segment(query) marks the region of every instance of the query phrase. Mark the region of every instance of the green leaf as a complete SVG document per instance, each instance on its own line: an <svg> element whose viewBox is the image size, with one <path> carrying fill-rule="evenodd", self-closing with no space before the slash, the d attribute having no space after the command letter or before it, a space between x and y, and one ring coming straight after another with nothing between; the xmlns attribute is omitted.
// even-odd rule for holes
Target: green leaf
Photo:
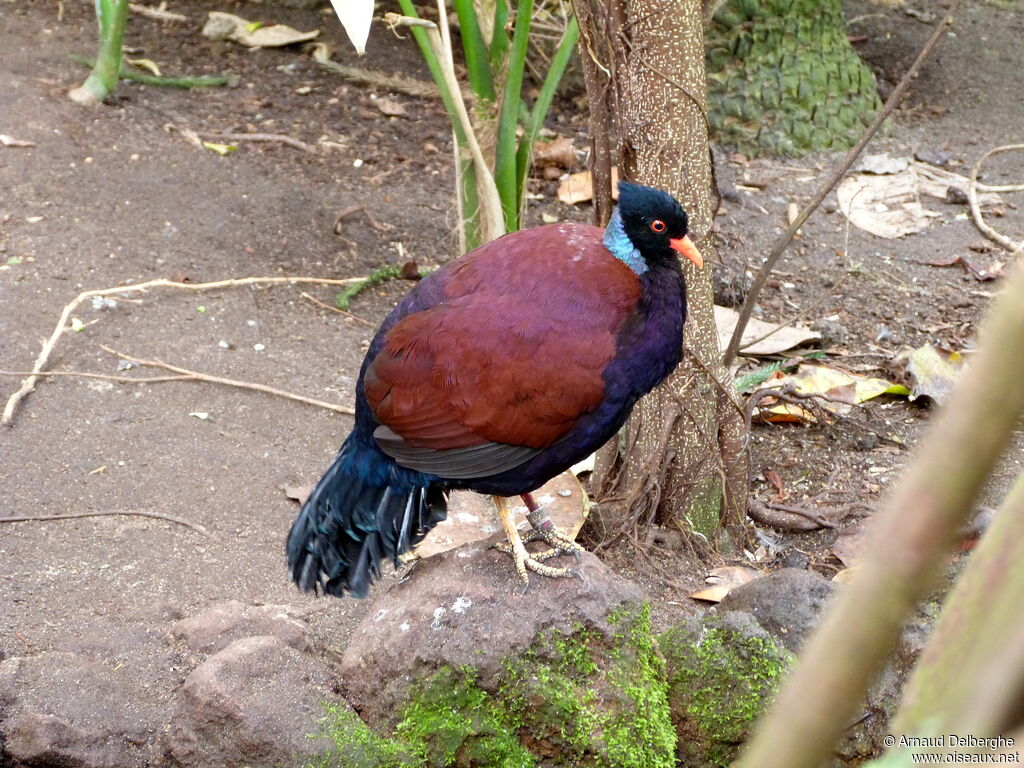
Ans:
<svg viewBox="0 0 1024 768"><path fill-rule="evenodd" d="M458 19L471 89L479 98L492 102L497 98L491 68L489 52L481 31L474 0L454 0L454 8Z"/></svg>
<svg viewBox="0 0 1024 768"><path fill-rule="evenodd" d="M494 174L503 209L506 227L509 231L517 229L519 214L519 203L517 185L518 148L516 141L517 118L520 106L522 85L534 0L523 0L517 8L516 18L498 119Z"/></svg>

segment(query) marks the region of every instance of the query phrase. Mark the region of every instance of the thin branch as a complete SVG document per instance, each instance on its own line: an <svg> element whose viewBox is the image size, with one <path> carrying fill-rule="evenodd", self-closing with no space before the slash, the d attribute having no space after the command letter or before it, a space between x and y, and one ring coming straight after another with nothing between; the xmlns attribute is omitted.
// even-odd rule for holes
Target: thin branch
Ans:
<svg viewBox="0 0 1024 768"><path fill-rule="evenodd" d="M984 153L975 164L972 169L968 189L968 201L973 220L978 228L984 235L998 244L1012 254L1017 254L1024 248L1024 244L1016 242L998 232L984 221L980 210L977 193L980 186L977 179L981 165L991 156L1003 152L1024 150L1024 144L1016 144L999 146ZM1011 186L1004 189L1012 190L1020 189L1020 186Z"/></svg>
<svg viewBox="0 0 1024 768"><path fill-rule="evenodd" d="M978 352L917 449L917 455L887 498L857 577L843 589L828 609L819 627L804 645L801 656L734 768L759 768L766 765L784 765L788 768L812 768L826 761L867 688L894 647L907 617L933 586L980 489L1001 456L1024 409L1024 346L1020 342L1024 321L1024 261L1017 260L982 327Z"/></svg>
<svg viewBox="0 0 1024 768"><path fill-rule="evenodd" d="M31 375L26 378L19 390L12 394L5 405L0 424L11 427L17 406L34 389L40 373L44 369L55 346L66 327L72 312L85 301L94 297L116 296L124 293L145 292L152 288L167 287L195 291L202 291L248 285L264 285L301 283L335 285L347 285L360 282L366 278L331 279L308 277L249 277L222 280L196 284L172 281L164 278L117 287L84 291L64 307L56 326L50 337L43 343L41 351L34 364Z"/></svg>
<svg viewBox="0 0 1024 768"><path fill-rule="evenodd" d="M926 59L932 52L941 36L951 24L961 1L957 0L943 19L936 25L934 31L922 48L912 64L864 133L840 164L834 168L814 196L777 240L753 282L739 314L738 320L723 358L723 365L728 369L738 353L743 333L753 313L757 300L775 265L798 231L830 192L840 181L887 118L896 108Z"/></svg>
<svg viewBox="0 0 1024 768"><path fill-rule="evenodd" d="M165 22L187 22L188 18L184 15L172 12L166 10L166 3L161 3L160 7L154 8L143 4L129 3L129 9L134 12L142 16Z"/></svg>
<svg viewBox="0 0 1024 768"><path fill-rule="evenodd" d="M282 397L349 415L354 415L355 411L351 407L334 404L277 389L266 385L220 377L190 370L156 360L148 360L134 357L114 350L102 344L101 349L118 357L144 366L160 368L191 377L198 380L257 391Z"/></svg>
<svg viewBox="0 0 1024 768"><path fill-rule="evenodd" d="M322 308L344 316L365 326L372 328L376 328L375 324L349 312L330 305L317 299L306 292L301 292L299 296Z"/></svg>
<svg viewBox="0 0 1024 768"><path fill-rule="evenodd" d="M196 135L202 138L221 140L232 142L240 141L271 142L282 143L311 154L320 154L318 149L302 141L283 134L257 133L227 133L200 131L195 131Z"/></svg>
<svg viewBox="0 0 1024 768"><path fill-rule="evenodd" d="M776 334L788 326L790 326L799 321L808 319L810 313L835 296L839 289L850 275L848 271L830 290L809 305L787 319L777 325L761 336L743 343L743 349L748 348Z"/></svg>
<svg viewBox="0 0 1024 768"><path fill-rule="evenodd" d="M118 515L147 517L172 522L189 528L209 538L216 538L203 526L178 517L161 513L133 510L108 510L77 513L70 513L51 515L21 516L14 517L0 516L0 523L37 522Z"/></svg>
<svg viewBox="0 0 1024 768"><path fill-rule="evenodd" d="M142 384L175 381L183 381L202 380L190 375L158 376L142 378L121 376L91 372L71 371L50 371L34 372L8 371L0 370L0 375L15 376L29 376L33 375L46 377L55 376L63 376L89 378L127 383L138 383Z"/></svg>
<svg viewBox="0 0 1024 768"><path fill-rule="evenodd" d="M323 43L313 43L309 48L316 63L348 80L402 93L419 98L441 98L440 89L434 84L398 75L392 76L380 72L343 64L331 60L328 46Z"/></svg>

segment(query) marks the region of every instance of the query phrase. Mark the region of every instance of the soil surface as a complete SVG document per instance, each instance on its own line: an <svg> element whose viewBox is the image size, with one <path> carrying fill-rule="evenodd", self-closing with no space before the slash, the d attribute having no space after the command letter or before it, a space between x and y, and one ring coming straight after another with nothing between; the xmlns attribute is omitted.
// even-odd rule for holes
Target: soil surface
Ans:
<svg viewBox="0 0 1024 768"><path fill-rule="evenodd" d="M0 368L28 371L66 304L82 291L166 278L196 283L234 277L296 275L339 278L365 275L385 264L435 265L455 256L450 132L438 101L343 81L296 48L249 51L199 36L209 3L174 2L188 23L163 23L135 15L130 20L125 44L168 74L236 73L238 87L178 91L121 83L111 104L85 110L65 96L86 74L69 56L93 52L95 25L91 3L0 3L0 133L36 143L32 148L0 147ZM0 517L139 511L174 516L203 527L209 536L173 521L124 514L0 525L0 656L39 653L110 626L195 611L212 602L287 603L307 609L314 628L340 648L368 605L356 600L316 600L296 593L286 573L282 544L297 507L283 487L311 484L327 466L350 426L349 417L280 397L202 382L125 383L56 376L43 380L22 404L12 429L0 430ZM245 286L199 293L165 288L126 295L107 308L85 303L73 314L85 327L61 337L48 368L118 375L116 351L350 405L355 377L373 327L317 307L302 292L330 304L337 289L321 286ZM832 196L806 226L761 300L762 320L808 322L833 315L846 336L826 345L841 365L882 375L897 348L934 342L967 349L998 282L979 282L959 267L938 268L920 262L959 254L986 268L1005 256L967 250L983 240L961 205L927 201L939 215L927 231L888 241L848 227ZM867 151L948 153L948 168L962 174L991 146L1024 141L1024 102L1020 98L1022 10L1009 3L971 2L914 85L890 131ZM891 398L818 426L756 427L754 493L764 500L776 493L761 471L777 472L793 505L831 489L836 524L848 525L875 505L933 413L927 405ZM717 224L720 266L727 276L755 270L785 222L787 206L806 202L840 155L746 162L724 151L718 171L726 196ZM365 58L357 61L330 12L226 1L217 9L306 29L323 28L340 61L424 81L430 78L413 44L374 26ZM932 28L917 12L857 2L847 8L859 49L879 75L882 91L893 87ZM700 585L710 564L679 551L654 556L663 573L621 552L610 560L645 587L664 613L693 610L683 590ZM765 566L782 561L831 573L842 567L828 551L836 530L785 536L764 530ZM183 130L283 133L319 148L315 155L281 143L245 142L225 157L195 146L182 135ZM559 204L553 182L536 181L528 218L589 219L589 207ZM410 284L395 280L358 296L351 311L371 324L379 322ZM555 108L548 127L586 147L585 118L569 94ZM1019 156L1007 155L985 167L990 184L1024 180ZM1010 237L1024 238L1018 197L1008 194L1005 215L991 222ZM986 500L993 504L1021 464L1021 435ZM381 99L404 106L405 116L385 116ZM4 398L18 387L19 377L0 377ZM334 226L337 214L360 204L367 211L351 213Z"/></svg>

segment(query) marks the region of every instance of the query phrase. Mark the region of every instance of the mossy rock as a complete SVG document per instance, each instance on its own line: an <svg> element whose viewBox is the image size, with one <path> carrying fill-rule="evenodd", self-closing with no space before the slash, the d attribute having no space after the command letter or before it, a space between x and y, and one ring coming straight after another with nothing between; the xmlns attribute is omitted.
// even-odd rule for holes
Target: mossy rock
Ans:
<svg viewBox="0 0 1024 768"><path fill-rule="evenodd" d="M708 120L716 139L754 157L760 154L797 155L812 150L849 148L857 139L880 106L874 75L849 43L840 0L726 0L706 30L706 57L708 77Z"/></svg>
<svg viewBox="0 0 1024 768"><path fill-rule="evenodd" d="M682 764L692 768L729 765L735 759L739 745L746 739L755 720L770 703L778 686L793 660L792 654L758 625L755 619L747 614L733 612L720 615L711 613L704 619L689 620L661 634L658 643L667 665L668 698L678 738L676 755Z"/></svg>
<svg viewBox="0 0 1024 768"><path fill-rule="evenodd" d="M651 630L648 607L632 604L608 617L609 632L579 625L567 633L557 630L544 631L526 651L505 658L502 671L485 682L471 666L441 668L409 685L409 695L396 726L381 734L373 730L348 708L332 708L323 728L337 746L316 767L387 768L402 766L448 766L490 768L566 767L623 768L670 768L675 765L675 732L669 712L666 667Z"/></svg>

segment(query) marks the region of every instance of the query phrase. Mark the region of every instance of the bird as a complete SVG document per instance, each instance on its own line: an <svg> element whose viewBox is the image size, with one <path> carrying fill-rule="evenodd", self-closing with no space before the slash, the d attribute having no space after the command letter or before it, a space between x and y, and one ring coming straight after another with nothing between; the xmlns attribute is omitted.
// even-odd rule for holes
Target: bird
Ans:
<svg viewBox="0 0 1024 768"><path fill-rule="evenodd" d="M637 400L664 380L681 361L687 290L680 255L701 268L704 259L688 235L688 216L680 204L664 190L623 181L618 184L619 202L605 228L566 221L515 231L482 245L428 274L391 310L371 342L357 378L354 426L334 459L304 503L288 534L286 550L291 577L300 590L339 596L366 597L385 560L396 566L446 516L448 492L462 488L491 496L509 543L495 546L511 556L525 592L531 571L551 578L574 575L573 569L548 566L543 561L561 553L579 555L581 547L552 525L531 495L538 487L596 451L621 429ZM509 498L523 497L534 531L521 536L511 516ZM550 549L532 554L524 544L538 538Z"/></svg>

